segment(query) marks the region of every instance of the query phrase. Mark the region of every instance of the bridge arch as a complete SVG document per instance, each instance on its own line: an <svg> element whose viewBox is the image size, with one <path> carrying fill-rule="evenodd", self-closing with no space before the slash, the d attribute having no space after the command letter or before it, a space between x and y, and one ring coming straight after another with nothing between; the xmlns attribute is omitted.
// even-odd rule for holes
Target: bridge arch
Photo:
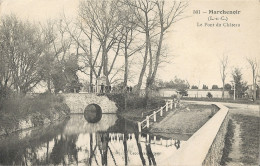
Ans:
<svg viewBox="0 0 260 166"><path fill-rule="evenodd" d="M102 116L102 110L100 106L96 104L90 104L85 108L84 112L84 116L87 121L91 123L95 123L101 120Z"/></svg>

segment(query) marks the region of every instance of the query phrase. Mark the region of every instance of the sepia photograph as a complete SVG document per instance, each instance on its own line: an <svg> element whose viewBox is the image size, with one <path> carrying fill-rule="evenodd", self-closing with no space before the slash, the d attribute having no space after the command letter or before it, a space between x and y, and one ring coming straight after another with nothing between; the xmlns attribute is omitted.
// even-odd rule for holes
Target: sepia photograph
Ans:
<svg viewBox="0 0 260 166"><path fill-rule="evenodd" d="M103 166L138 166L147 165L170 166L259 166L260 160L260 0L254 0L51 0L0 0L0 165L6 166L13 165L37 166L58 165Z"/></svg>

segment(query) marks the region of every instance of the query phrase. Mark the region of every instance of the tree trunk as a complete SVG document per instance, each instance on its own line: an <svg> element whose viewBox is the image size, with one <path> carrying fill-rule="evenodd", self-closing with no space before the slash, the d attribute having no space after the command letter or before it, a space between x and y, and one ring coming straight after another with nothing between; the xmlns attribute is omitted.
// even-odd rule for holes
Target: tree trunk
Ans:
<svg viewBox="0 0 260 166"><path fill-rule="evenodd" d="M253 78L253 96L254 102L256 99L256 80L257 79Z"/></svg>
<svg viewBox="0 0 260 166"><path fill-rule="evenodd" d="M149 51L149 59L150 57L149 62L150 62L149 65L149 71L148 76L146 81L145 96L145 103L147 107L148 105L148 103L149 93L151 89L152 84L151 80L152 78L153 64L153 60L151 46L150 39L148 39Z"/></svg>
<svg viewBox="0 0 260 166"><path fill-rule="evenodd" d="M142 67L139 77L138 83L137 86L137 90L136 88L137 92L141 92L140 91L142 84L144 74L145 74L147 62L147 53L145 53L145 55Z"/></svg>
<svg viewBox="0 0 260 166"><path fill-rule="evenodd" d="M222 80L223 85L222 92L222 99L224 99L224 95L225 87L224 88L225 84L225 80ZM223 74L224 74L224 73L223 72Z"/></svg>
<svg viewBox="0 0 260 166"><path fill-rule="evenodd" d="M164 32L162 27L160 35L159 43L156 55L156 59L154 68L153 73L151 79L152 84L154 83L158 68L160 60L161 52L162 45L164 33L163 35Z"/></svg>
<svg viewBox="0 0 260 166"><path fill-rule="evenodd" d="M150 59L150 65L149 68L150 66L149 74L147 79L146 96L147 100L149 96L149 91L154 83L158 68L160 59L161 51L162 44L163 38L163 28L161 28L160 38L159 40L159 44L157 49L155 63L154 67L153 68L153 63L151 61L153 59ZM152 58L151 51L151 44L149 49L150 51L150 58Z"/></svg>
<svg viewBox="0 0 260 166"><path fill-rule="evenodd" d="M124 79L124 87L126 88L127 87L128 79L128 53L127 49L128 51L127 44L127 34L125 37L125 64Z"/></svg>
<svg viewBox="0 0 260 166"><path fill-rule="evenodd" d="M141 92L140 91L142 84L144 74L145 74L147 62L148 57L149 41L150 36L149 35L149 30L148 19L148 15L149 14L145 13L146 20L145 27L146 37L146 41L145 54L142 68L140 74L137 86L137 92Z"/></svg>
<svg viewBox="0 0 260 166"><path fill-rule="evenodd" d="M102 53L103 67L103 74L106 78L106 85L109 85L108 72L108 60L107 53L106 42L106 38L105 40L102 44Z"/></svg>

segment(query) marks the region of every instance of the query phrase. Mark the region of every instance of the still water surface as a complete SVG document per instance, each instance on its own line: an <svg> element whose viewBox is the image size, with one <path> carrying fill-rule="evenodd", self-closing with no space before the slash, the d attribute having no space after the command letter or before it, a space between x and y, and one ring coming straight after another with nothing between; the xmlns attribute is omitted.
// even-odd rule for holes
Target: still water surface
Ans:
<svg viewBox="0 0 260 166"><path fill-rule="evenodd" d="M137 131L136 126L133 126L122 119L118 119L117 115L113 114L103 114L102 119L97 123L91 123L87 122L82 114L78 114L76 115L71 115L70 119L64 121L57 124L54 124L32 130L28 130L13 134L9 136L0 138L0 165L162 165L165 159L169 157L181 147L186 142L181 140L177 139L145 134L136 133L133 131Z"/></svg>

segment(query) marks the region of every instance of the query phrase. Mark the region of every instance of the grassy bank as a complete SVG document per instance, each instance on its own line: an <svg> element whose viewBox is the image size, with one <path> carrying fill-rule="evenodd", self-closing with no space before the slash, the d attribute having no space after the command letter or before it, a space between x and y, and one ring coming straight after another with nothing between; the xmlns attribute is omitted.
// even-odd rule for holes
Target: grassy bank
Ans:
<svg viewBox="0 0 260 166"><path fill-rule="evenodd" d="M8 133L8 131L17 127L20 121L24 120L28 120L30 119L33 124L33 126L38 126L43 124L47 121L46 120L50 122L61 117L65 117L69 112L69 109L66 104L63 103L63 98L59 96L57 96L50 94L41 94L37 96L13 96L6 99L1 102L0 111L0 130L3 129Z"/></svg>
<svg viewBox="0 0 260 166"><path fill-rule="evenodd" d="M174 112L172 112L164 118L161 122L157 123L155 123L152 127L151 132L163 133L188 134L192 134L194 133L202 126L213 116L211 112L211 106L209 105L204 105L193 104L189 105L184 106L184 108Z"/></svg>

